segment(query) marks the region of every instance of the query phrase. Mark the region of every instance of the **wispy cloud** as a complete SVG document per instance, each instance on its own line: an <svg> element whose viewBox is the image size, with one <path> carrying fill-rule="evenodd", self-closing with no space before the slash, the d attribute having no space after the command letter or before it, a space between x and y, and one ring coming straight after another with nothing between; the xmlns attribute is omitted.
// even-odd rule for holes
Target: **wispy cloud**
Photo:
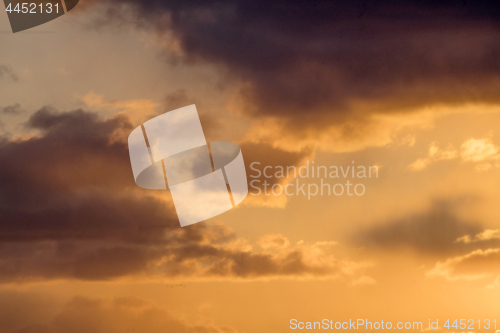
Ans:
<svg viewBox="0 0 500 333"><path fill-rule="evenodd" d="M471 235L466 235L461 237L456 240L456 242L460 242L468 244L469 243L470 243L493 240L500 240L500 230L493 230L487 229L489 230L486 230L481 233L477 234L473 237L469 236Z"/></svg>
<svg viewBox="0 0 500 333"><path fill-rule="evenodd" d="M418 159L409 166L409 168L415 171L419 171L425 168L429 165L438 161L455 159L458 155L456 150L451 144L444 150L439 148L436 142L431 144L428 153L426 157Z"/></svg>
<svg viewBox="0 0 500 333"><path fill-rule="evenodd" d="M16 82L19 80L18 76L10 66L0 64L0 79L4 78L8 78L15 82Z"/></svg>
<svg viewBox="0 0 500 333"><path fill-rule="evenodd" d="M484 250L480 249L471 252L467 254L450 258L446 260L436 263L435 267L428 271L426 275L429 277L443 277L449 280L475 280L493 276L500 273L500 248L493 248Z"/></svg>
<svg viewBox="0 0 500 333"><path fill-rule="evenodd" d="M494 167L500 167L499 159L500 161L499 147L494 144L489 138L485 138L479 139L471 138L462 143L459 151L450 144L446 149L440 149L435 141L430 146L427 156L423 158L418 159L408 166L412 171L419 171L424 169L430 165L439 161L446 160L451 160L460 158L462 162L474 163L476 171L486 171Z"/></svg>

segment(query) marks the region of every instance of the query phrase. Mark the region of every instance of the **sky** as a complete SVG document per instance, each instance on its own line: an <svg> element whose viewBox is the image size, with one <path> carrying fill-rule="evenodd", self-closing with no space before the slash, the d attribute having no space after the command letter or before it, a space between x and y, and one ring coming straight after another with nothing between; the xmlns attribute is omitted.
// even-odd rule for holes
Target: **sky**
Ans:
<svg viewBox="0 0 500 333"><path fill-rule="evenodd" d="M5 12L0 17L0 333L110 333L139 332L212 333L291 332L290 321L311 322L327 319L342 322L360 318L376 322L423 322L423 327L409 332L428 332L428 320L439 321L439 333L447 319L498 320L497 328L449 329L454 332L499 331L500 265L500 136L500 6L495 2L455 1L192 1L82 0L70 13L45 24L13 35ZM181 229L170 192L136 187L126 141L131 131L153 117L192 104L196 105L207 141L233 142L240 145L250 186L249 196L233 210ZM323 183L362 184L363 195L265 193L264 180L274 189L320 189ZM340 170L338 178L275 176L279 169L313 165ZM375 168L364 178L341 173L348 168ZM262 174L266 165L272 176Z"/></svg>

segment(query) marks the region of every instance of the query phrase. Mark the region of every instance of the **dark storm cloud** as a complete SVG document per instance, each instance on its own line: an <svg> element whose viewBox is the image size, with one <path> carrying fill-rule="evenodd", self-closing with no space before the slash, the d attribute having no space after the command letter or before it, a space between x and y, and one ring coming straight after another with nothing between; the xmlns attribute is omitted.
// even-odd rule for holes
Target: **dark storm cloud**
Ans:
<svg viewBox="0 0 500 333"><path fill-rule="evenodd" d="M18 81L18 77L17 75L10 66L0 64L0 79L5 78L9 78L13 81Z"/></svg>
<svg viewBox="0 0 500 333"><path fill-rule="evenodd" d="M205 61L223 66L232 77L244 83L243 94L247 99L247 111L256 115L278 116L303 127L308 124L321 125L342 120L354 112L385 112L443 103L454 104L469 102L498 102L500 83L500 6L498 2L448 1L265 1L148 1L128 0L119 2L131 4L139 27L152 25L159 31L171 31L178 39L182 48L184 60L188 62ZM111 17L117 19L118 2L110 0L114 6Z"/></svg>
<svg viewBox="0 0 500 333"><path fill-rule="evenodd" d="M2 220L0 227L0 240L16 241L31 240L52 240L74 238L106 238L113 237L140 240L166 227L174 227L176 218L166 206L149 196L137 198L124 190L135 186L130 170L127 145L120 137L123 131L130 131L132 127L126 118L118 116L104 121L99 120L97 115L80 110L58 114L47 108L43 108L30 117L27 125L42 132L41 136L24 141L0 141L0 213Z"/></svg>
<svg viewBox="0 0 500 333"><path fill-rule="evenodd" d="M133 127L126 117L118 116L105 120L98 119L97 115L79 110L60 114L49 108L42 108L30 117L27 126L41 132L39 136L23 141L12 141L5 139L0 142L0 263L3 281L43 278L72 277L90 279L108 278L137 272L146 266L149 260L158 257L157 251L138 245L163 240L165 231L176 227L178 222L171 207L153 197L147 195L139 196L130 189L135 187L129 164L128 151L124 138Z"/></svg>
<svg viewBox="0 0 500 333"><path fill-rule="evenodd" d="M459 218L454 212L458 203L454 202L436 201L429 211L418 214L411 214L399 219L391 221L375 226L363 231L356 235L356 242L367 247L389 250L399 249L409 249L421 253L433 255L440 255L454 253L465 253L473 249L490 245L489 242L482 244L465 244L461 242L457 242L457 239L466 235L475 234L483 229L479 224Z"/></svg>
<svg viewBox="0 0 500 333"><path fill-rule="evenodd" d="M133 275L151 275L164 277L247 278L282 276L332 276L342 271L342 263L337 261L314 265L307 262L305 254L306 248L292 248L278 255L273 253L249 251L232 243L236 236L233 230L223 225L202 223L180 229L173 205L155 194L159 192L140 189L134 183L128 153L126 139L133 127L128 118L122 115L102 120L96 114L78 110L64 113L45 107L33 114L25 125L39 133L26 141L3 139L0 143L0 272L0 282L25 281L62 278L90 280L104 280ZM274 155L271 147L245 145L245 150L259 150L265 152L264 157L292 164L299 157L278 152ZM163 193L168 200L168 191Z"/></svg>

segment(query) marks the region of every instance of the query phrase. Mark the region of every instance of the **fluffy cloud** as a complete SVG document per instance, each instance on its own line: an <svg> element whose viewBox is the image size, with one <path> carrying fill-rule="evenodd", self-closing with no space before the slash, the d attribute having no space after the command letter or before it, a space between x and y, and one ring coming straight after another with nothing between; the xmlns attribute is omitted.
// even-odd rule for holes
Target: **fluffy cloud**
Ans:
<svg viewBox="0 0 500 333"><path fill-rule="evenodd" d="M471 138L463 143L461 147L461 156L463 161L476 163L475 165L475 169L480 172L484 172L496 167L500 167L500 163L498 161L500 158L498 152L500 148L498 147L487 138L483 139L475 139Z"/></svg>
<svg viewBox="0 0 500 333"><path fill-rule="evenodd" d="M463 143L461 147L461 156L464 161L479 162L487 160L495 159L499 159L498 152L499 148L492 143L490 139L475 139L471 138Z"/></svg>

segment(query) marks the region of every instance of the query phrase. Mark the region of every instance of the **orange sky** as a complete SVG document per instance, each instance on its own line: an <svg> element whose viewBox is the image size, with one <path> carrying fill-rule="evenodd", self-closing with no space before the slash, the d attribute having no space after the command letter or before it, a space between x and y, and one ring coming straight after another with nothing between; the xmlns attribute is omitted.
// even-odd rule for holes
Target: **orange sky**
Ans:
<svg viewBox="0 0 500 333"><path fill-rule="evenodd" d="M11 34L6 15L0 15L0 166L0 331L7 333L240 332L290 332L290 319L305 321L364 319L401 322L439 320L441 325L448 319L496 319L500 330L499 306L500 288L500 136L498 25L495 4L486 12L475 7L410 5L398 7L367 5L359 15L356 5L296 10L288 2L268 8L241 4L137 3L131 0L118 7L114 1L81 1L77 11L26 32ZM367 191L361 196L254 195L252 191L245 201L234 209L196 225L180 228L169 191L143 190L135 186L129 162L126 138L132 129L156 115L194 103L197 107L207 140L239 143L249 176L254 174L248 165L258 161L263 166L302 166L308 162L326 166L378 166L378 177L348 180L363 183ZM271 178L269 183L284 185L296 180ZM298 179L303 184L320 184L320 179ZM332 185L345 179L327 180Z"/></svg>

